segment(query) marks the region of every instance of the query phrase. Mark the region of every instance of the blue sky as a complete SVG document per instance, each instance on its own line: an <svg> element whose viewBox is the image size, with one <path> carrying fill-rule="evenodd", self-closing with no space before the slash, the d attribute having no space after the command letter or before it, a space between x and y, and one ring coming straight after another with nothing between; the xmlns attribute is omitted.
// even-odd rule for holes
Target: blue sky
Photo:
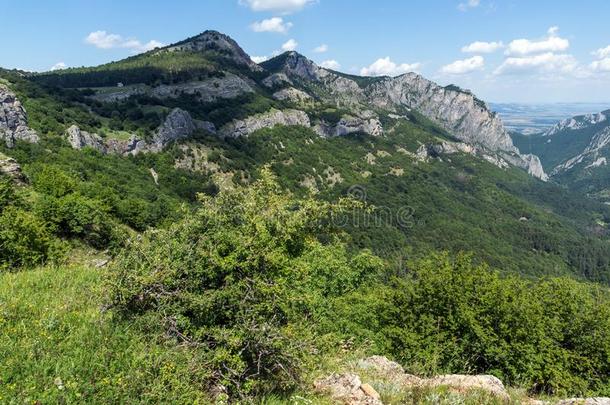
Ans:
<svg viewBox="0 0 610 405"><path fill-rule="evenodd" d="M30 0L0 0L0 9L3 15L0 34L4 38L0 59L0 67L42 71L55 66L89 66L123 58L153 46L175 42L208 29L216 29L233 37L251 56L268 57L284 49L295 49L317 62L353 74L399 74L408 70L414 70L442 84L454 83L472 90L484 100L500 102L603 102L610 101L610 2L603 0L564 1L538 0L201 0L197 1L73 0L38 1Z"/></svg>

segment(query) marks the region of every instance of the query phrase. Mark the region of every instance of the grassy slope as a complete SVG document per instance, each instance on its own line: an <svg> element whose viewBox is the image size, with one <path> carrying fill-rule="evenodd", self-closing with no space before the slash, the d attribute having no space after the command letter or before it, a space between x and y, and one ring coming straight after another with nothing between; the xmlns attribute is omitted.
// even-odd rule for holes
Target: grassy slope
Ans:
<svg viewBox="0 0 610 405"><path fill-rule="evenodd" d="M42 268L30 271L0 274L0 404L40 403L93 404L120 403L124 404L159 403L211 403L198 382L191 377L197 368L204 367L189 349L158 341L158 337L144 334L137 327L112 318L111 312L103 310L104 297L103 284L104 270L89 268L84 266ZM361 374L362 380L376 387L387 404L427 404L460 402L465 404L500 403L481 392L455 393L443 388L407 390L373 375ZM339 359L322 359L317 370L312 370L308 380L336 371L340 372L354 368L355 362L362 352L340 353ZM311 393L308 388L284 398L275 396L260 398L263 404L307 403L330 404L334 402ZM511 390L512 398L523 398L523 391Z"/></svg>
<svg viewBox="0 0 610 405"><path fill-rule="evenodd" d="M95 403L156 403L160 401L182 403L198 401L205 403L204 396L190 380L191 368L202 366L193 363L191 354L183 348L167 345L135 331L132 326L119 322L113 322L110 313L102 311L102 271L83 267L47 268L13 274L0 274L0 403Z"/></svg>

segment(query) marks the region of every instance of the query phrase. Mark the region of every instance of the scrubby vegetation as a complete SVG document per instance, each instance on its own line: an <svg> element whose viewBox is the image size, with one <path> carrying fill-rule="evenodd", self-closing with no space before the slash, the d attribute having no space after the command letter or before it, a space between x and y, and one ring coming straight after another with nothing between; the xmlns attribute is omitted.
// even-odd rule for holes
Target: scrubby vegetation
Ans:
<svg viewBox="0 0 610 405"><path fill-rule="evenodd" d="M411 373L426 375L442 373L491 373L532 393L560 394L610 394L610 293L600 287L560 278L526 281L516 276L504 277L485 266L474 264L469 256L434 255L406 264L401 275L395 275L383 260L366 251L350 252L333 219L348 209L367 209L360 203L346 200L333 204L298 198L282 190L267 171L252 187L219 193L216 198L203 198L199 209L165 230L149 230L122 252L100 286L98 272L54 269L1 276L0 298L1 396L8 398L97 402L112 401L191 401L211 395L249 399L274 395L278 400L305 391L311 381L343 348L355 353L385 354L400 360ZM71 298L62 306L49 293L51 287L61 287ZM40 363L54 361L54 367L39 367ZM37 359L23 357L32 352L40 353ZM103 302L110 311L98 312Z"/></svg>

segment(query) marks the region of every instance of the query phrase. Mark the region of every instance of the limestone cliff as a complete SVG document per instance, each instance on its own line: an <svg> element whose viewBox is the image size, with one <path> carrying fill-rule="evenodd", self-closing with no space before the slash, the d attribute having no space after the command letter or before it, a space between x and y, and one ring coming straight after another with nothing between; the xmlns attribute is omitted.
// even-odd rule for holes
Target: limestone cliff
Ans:
<svg viewBox="0 0 610 405"><path fill-rule="evenodd" d="M28 126L26 111L14 93L6 86L0 84L0 141L4 141L8 147L12 147L17 140L35 143L39 140L38 134Z"/></svg>

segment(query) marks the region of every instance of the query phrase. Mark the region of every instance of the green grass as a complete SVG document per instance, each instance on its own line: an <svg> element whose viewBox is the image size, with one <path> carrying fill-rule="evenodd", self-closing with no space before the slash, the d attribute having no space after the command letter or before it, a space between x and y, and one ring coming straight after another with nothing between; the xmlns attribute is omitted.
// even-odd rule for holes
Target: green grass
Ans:
<svg viewBox="0 0 610 405"><path fill-rule="evenodd" d="M52 267L13 274L0 274L0 404L44 403L94 403L207 403L205 396L192 379L195 368L199 367L188 350L158 341L135 330L133 326L112 319L110 312L102 309L103 300L102 283L103 271L82 267L56 268Z"/></svg>

